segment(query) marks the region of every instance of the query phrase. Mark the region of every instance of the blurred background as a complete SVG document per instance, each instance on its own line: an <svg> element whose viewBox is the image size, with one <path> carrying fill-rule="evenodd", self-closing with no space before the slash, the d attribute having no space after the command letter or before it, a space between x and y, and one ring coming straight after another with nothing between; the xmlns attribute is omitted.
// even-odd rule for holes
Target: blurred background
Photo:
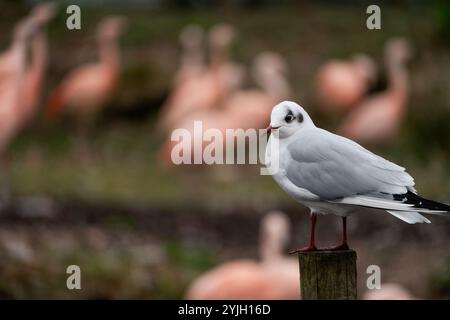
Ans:
<svg viewBox="0 0 450 320"><path fill-rule="evenodd" d="M167 160L168 141L172 128L187 127L194 118L213 122L213 126L255 128L267 127L271 106L286 98L300 103L320 127L349 136L373 151L401 165L414 177L421 196L450 203L450 4L445 1L395 1L381 5L381 30L366 29L368 1L283 1L257 0L203 1L199 0L57 1L54 7L35 1L0 1L0 131L2 191L0 214L0 298L72 298L76 299L119 298L174 299L186 297L189 286L205 272L234 260L253 259L242 267L261 268L260 258L266 259L265 235L277 242L282 254L307 243L310 225L307 210L290 199L269 176L259 175L260 165L173 166ZM366 298L366 268L373 263L381 268L382 284L392 284L408 298L450 298L450 218L430 215L431 225L409 225L386 213L364 210L349 219L349 243L358 253L359 297ZM321 247L337 244L340 236L340 218L322 215L318 221L318 242ZM290 227L290 239L279 239L264 228L264 217L273 210L283 211L281 229ZM78 264L82 271L82 291L66 289L67 265ZM77 3L81 9L81 30L68 30L66 7ZM251 121L233 120L233 110L244 112ZM275 281L267 280L261 272L268 292ZM296 298L286 293L273 298ZM295 262L289 276L297 276Z"/></svg>

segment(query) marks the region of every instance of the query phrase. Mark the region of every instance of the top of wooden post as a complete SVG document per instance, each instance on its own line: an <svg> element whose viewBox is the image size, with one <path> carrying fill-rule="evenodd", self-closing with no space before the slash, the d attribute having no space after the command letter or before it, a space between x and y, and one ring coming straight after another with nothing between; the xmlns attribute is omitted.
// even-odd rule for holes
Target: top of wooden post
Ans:
<svg viewBox="0 0 450 320"><path fill-rule="evenodd" d="M301 288L301 298L307 300L336 299L343 300L341 299L349 300L357 298L356 271L356 260L357 256L355 250L344 250L342 251L319 251L303 252L299 253L300 276Z"/></svg>

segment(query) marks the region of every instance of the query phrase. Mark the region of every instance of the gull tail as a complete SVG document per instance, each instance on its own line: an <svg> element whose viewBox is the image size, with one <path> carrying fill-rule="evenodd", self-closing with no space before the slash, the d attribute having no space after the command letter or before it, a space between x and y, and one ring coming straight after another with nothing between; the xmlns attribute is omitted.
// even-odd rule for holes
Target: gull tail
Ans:
<svg viewBox="0 0 450 320"><path fill-rule="evenodd" d="M411 211L401 211L387 210L387 212L399 219L400 219L405 222L412 224L419 223L431 223L431 221L417 212Z"/></svg>
<svg viewBox="0 0 450 320"><path fill-rule="evenodd" d="M450 205L423 198L416 194L410 191L405 194L397 195L393 195L394 200L411 205L413 206L410 208L415 210L413 211L418 211L423 213L438 214L450 214Z"/></svg>
<svg viewBox="0 0 450 320"><path fill-rule="evenodd" d="M408 223L431 223L428 219L421 215L422 213L431 214L450 215L450 205L423 198L411 191L404 194L382 194L358 195L339 199L329 202L355 205L372 208L385 210L394 216Z"/></svg>
<svg viewBox="0 0 450 320"><path fill-rule="evenodd" d="M393 195L395 201L400 201L406 204L412 205L411 209L415 211L403 211L387 210L387 212L404 221L411 224L420 223L430 223L430 220L418 213L437 214L450 214L450 205L423 198L416 194L408 190L408 193L400 195Z"/></svg>

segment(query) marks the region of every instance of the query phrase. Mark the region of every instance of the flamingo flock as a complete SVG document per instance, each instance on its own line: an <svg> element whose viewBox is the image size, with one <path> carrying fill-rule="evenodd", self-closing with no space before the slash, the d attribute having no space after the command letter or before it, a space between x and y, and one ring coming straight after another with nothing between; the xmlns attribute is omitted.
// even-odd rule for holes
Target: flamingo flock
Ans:
<svg viewBox="0 0 450 320"><path fill-rule="evenodd" d="M230 46L234 38L235 31L231 25L221 24L212 28L208 35L210 53L209 64L206 64L204 50L204 31L198 26L188 26L180 33L180 43L183 50L179 72L177 72L173 89L166 103L162 106L159 125L162 129L168 132L177 127L177 123L187 115L198 110L214 109L221 105L227 95L235 90L241 85L243 78L242 66L228 60Z"/></svg>
<svg viewBox="0 0 450 320"><path fill-rule="evenodd" d="M34 7L28 17L18 22L14 30L11 46L0 57L0 152L4 154L8 146L15 137L33 118L37 111L43 90L49 57L46 30L46 26L56 13L56 6L51 3L43 3ZM123 18L111 16L101 21L98 28L98 34L99 62L77 68L63 80L61 84L54 90L49 101L46 115L52 119L56 119L63 111L72 112L80 119L91 119L105 104L111 96L118 83L120 66L120 53L118 47L118 38L122 32L124 23Z"/></svg>
<svg viewBox="0 0 450 320"><path fill-rule="evenodd" d="M230 47L235 36L234 28L226 24L218 24L211 29L208 34L209 54L209 64L204 63L201 44L204 32L199 27L189 26L182 32L180 37L183 50L179 72L175 79L174 88L160 114L159 124L163 131L167 133L167 139L160 152L162 164L168 167L172 166L171 155L174 145L178 143L171 140L170 133L175 129L184 129L193 134L195 121L201 121L204 130L213 129L219 130L224 137L227 129L261 129L266 127L266 123L273 105L280 101L290 98L291 89L287 79L288 68L284 59L277 53L268 51L259 53L253 60L251 74L256 85L254 88L243 88L245 69L242 65L231 60L229 55ZM196 61L195 68L186 68L184 63L188 60ZM183 141L186 145L187 150L193 150L192 141ZM191 38L192 46L186 46L187 38ZM227 145L225 138L223 144Z"/></svg>
<svg viewBox="0 0 450 320"><path fill-rule="evenodd" d="M201 121L203 130L214 129L219 130L225 138L227 129L260 129L266 127L271 109L277 102L291 98L292 92L287 76L288 67L283 58L275 52L261 52L254 59L250 74L258 87L253 88L243 87L245 67L231 60L229 53L235 34L234 30L230 25L220 24L213 27L208 34L209 59L205 58L204 42L205 32L198 26L188 26L180 33L180 41L182 49L180 67L175 78L173 90L160 114L159 126L166 135L166 140L160 151L160 159L165 167L173 166L171 159L175 145L183 144L182 150L194 150L192 141L172 141L170 134L176 129L184 129L194 136L194 121ZM376 64L370 56L360 53L356 54L349 60L333 60L326 62L318 68L314 83L317 104L323 112L341 114L343 118L338 131L343 135L365 144L376 146L384 145L393 140L398 133L406 115L409 92L407 64L411 57L411 49L408 42L401 38L395 38L388 41L385 46L385 61L388 78L388 86L385 91L373 94L371 92L378 79L378 72ZM224 138L222 142L225 149L227 144ZM203 141L203 147L207 145L208 141Z"/></svg>
<svg viewBox="0 0 450 320"><path fill-rule="evenodd" d="M412 55L411 46L405 38L392 38L385 44L385 63L387 71L388 85L385 91L373 94L369 92L377 77L377 71L375 63L369 56L361 54L356 55L349 61L331 61L322 65L317 72L315 84L315 93L318 104L325 112L346 113L338 130L340 134L364 144L375 146L386 145L396 137L406 115L409 95L409 86L407 64Z"/></svg>
<svg viewBox="0 0 450 320"><path fill-rule="evenodd" d="M367 96L361 101L351 110L339 129L340 133L349 138L368 145L384 145L391 141L396 136L405 117L408 103L409 91L408 75L406 64L411 57L411 50L409 45L405 39L392 39L385 45L385 59L387 68L388 80L388 88L383 92Z"/></svg>
<svg viewBox="0 0 450 320"><path fill-rule="evenodd" d="M194 121L201 121L204 129L214 128L223 133L228 129L260 129L266 126L271 107L280 101L291 98L293 93L287 78L289 69L285 60L278 53L267 51L256 55L250 70L232 59L230 54L236 35L235 27L222 23L214 26L207 32L197 25L188 25L181 32L179 38L181 50L180 64L175 76L169 97L161 108L157 126L167 136L160 153L162 162L166 167L171 167L170 153L174 145L170 138L170 133L179 128L192 132ZM349 60L331 60L319 67L314 81L317 104L323 111L345 114L339 130L341 134L366 144L379 145L388 143L397 134L406 114L409 93L408 74L406 65L411 56L410 46L405 39L391 39L385 46L385 60L388 78L388 88L383 92L375 94L369 93L377 79L377 69L373 59L364 54L356 54ZM43 89L48 61L48 46L45 26L55 14L55 6L46 3L35 6L28 17L17 23L10 47L0 57L0 116L0 151L4 153L11 141L31 120L36 113ZM76 67L64 77L58 86L51 91L45 112L48 119L55 120L67 113L82 127L93 123L101 110L110 100L118 86L121 66L119 40L125 29L125 22L122 17L110 16L99 22L97 29L97 41L98 61ZM244 85L251 78L254 86Z"/></svg>

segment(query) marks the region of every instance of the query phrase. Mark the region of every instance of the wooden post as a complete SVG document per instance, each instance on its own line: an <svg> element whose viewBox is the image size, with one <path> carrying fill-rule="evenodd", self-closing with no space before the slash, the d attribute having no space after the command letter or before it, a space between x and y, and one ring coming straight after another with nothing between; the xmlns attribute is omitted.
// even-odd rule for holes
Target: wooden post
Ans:
<svg viewBox="0 0 450 320"><path fill-rule="evenodd" d="M321 300L325 299L334 300L352 300L357 298L357 281L356 260L357 256L355 251L351 250L343 251L320 251L299 253L300 280L301 284L301 298L305 300Z"/></svg>

